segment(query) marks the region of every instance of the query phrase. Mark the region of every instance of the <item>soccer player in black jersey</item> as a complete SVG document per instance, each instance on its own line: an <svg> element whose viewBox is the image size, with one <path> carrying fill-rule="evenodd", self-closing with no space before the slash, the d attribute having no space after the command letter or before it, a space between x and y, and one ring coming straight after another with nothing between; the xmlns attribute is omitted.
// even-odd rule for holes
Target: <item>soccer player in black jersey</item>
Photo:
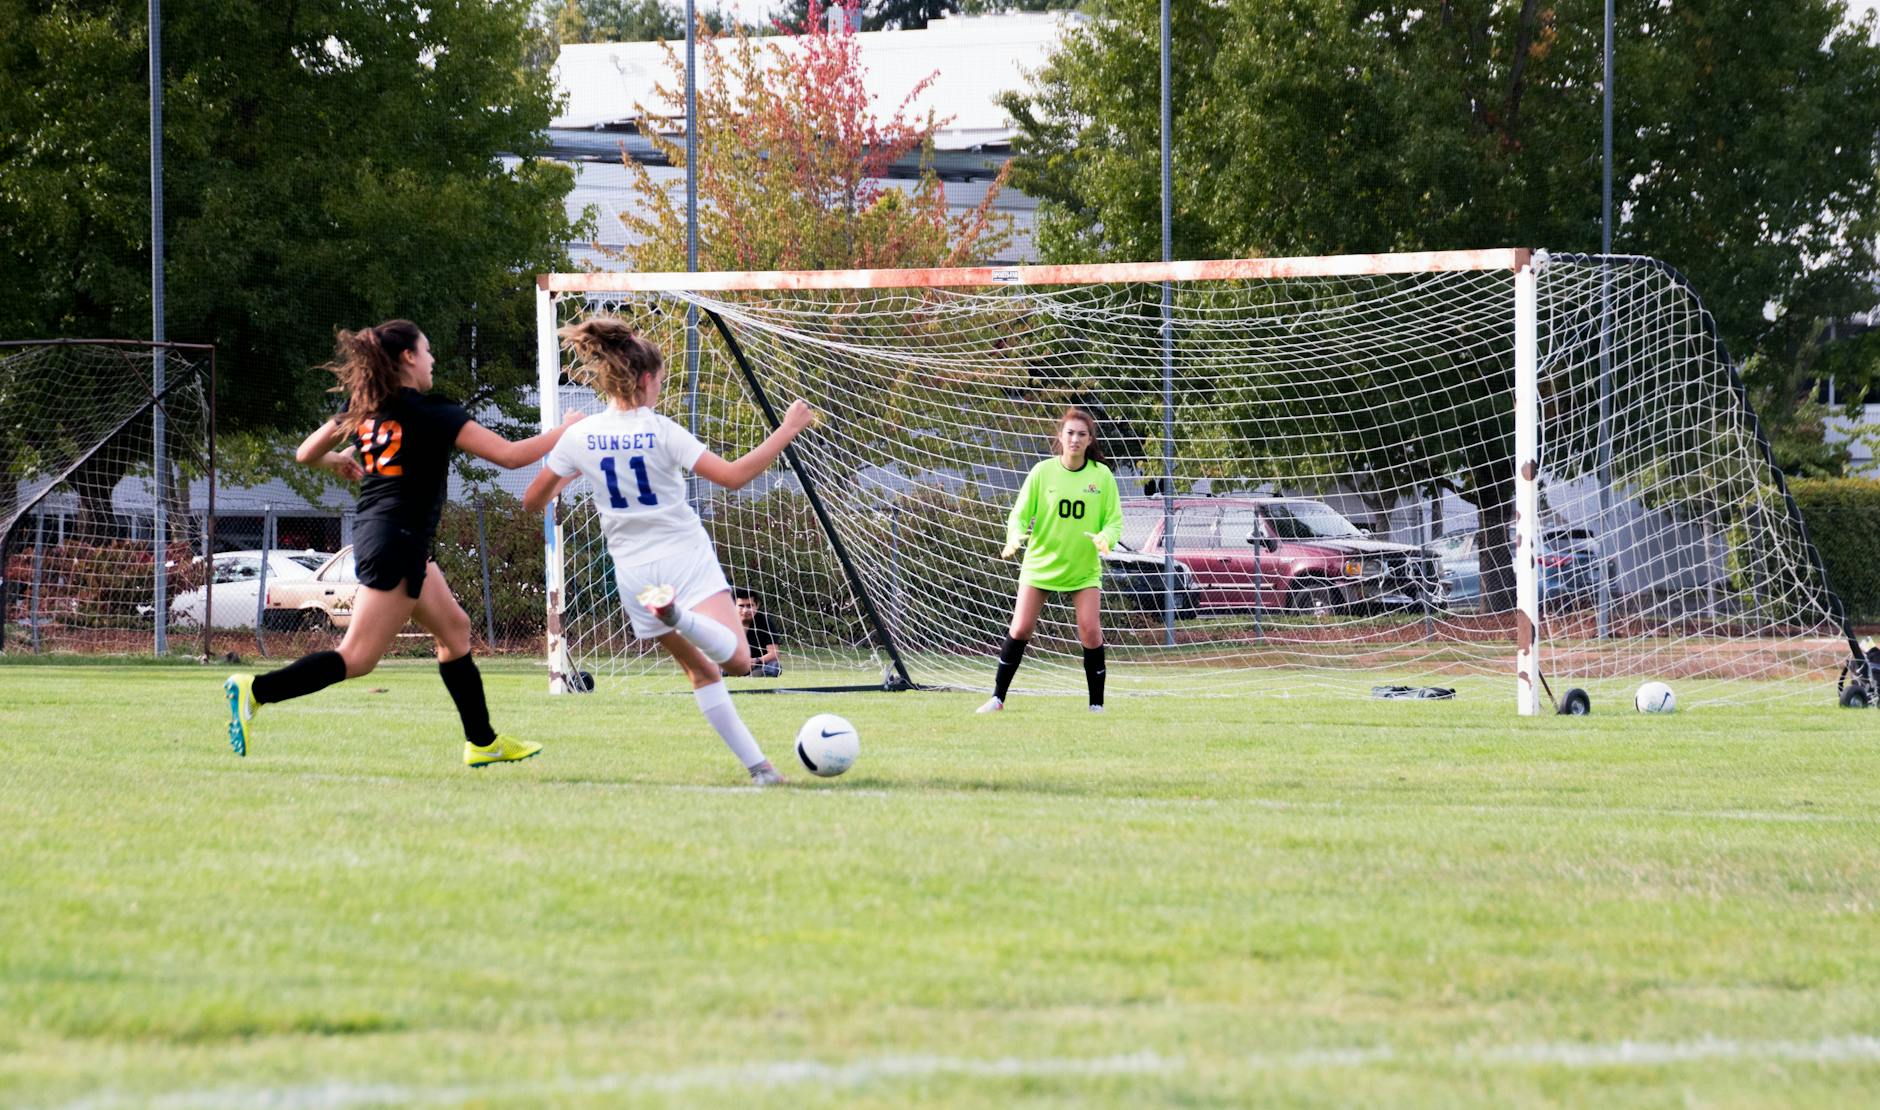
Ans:
<svg viewBox="0 0 1880 1110"><path fill-rule="evenodd" d="M432 384L434 362L427 337L410 321L395 320L358 331L339 331L337 356L328 366L349 402L346 411L323 424L297 448L297 461L360 482L353 547L360 587L351 619L338 650L317 652L266 675L230 675L224 686L230 712L229 741L236 754L245 755L253 737L258 707L299 697L373 670L402 627L413 619L434 636L440 675L458 710L466 735L464 762L471 767L529 758L541 745L498 736L490 725L480 674L470 654L470 623L430 553L446 495L448 462L457 448L511 470L539 461L582 414L573 412L561 427L514 443L477 424L461 405L425 394Z"/></svg>

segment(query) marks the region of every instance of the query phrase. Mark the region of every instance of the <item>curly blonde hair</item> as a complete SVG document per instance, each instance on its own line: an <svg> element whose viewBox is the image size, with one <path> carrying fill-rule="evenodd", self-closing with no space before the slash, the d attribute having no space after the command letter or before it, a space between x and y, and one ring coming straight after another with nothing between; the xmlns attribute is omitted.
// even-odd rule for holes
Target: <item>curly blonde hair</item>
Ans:
<svg viewBox="0 0 1880 1110"><path fill-rule="evenodd" d="M594 389L608 397L618 399L633 407L643 404L648 378L659 373L664 366L664 358L658 348L622 318L603 315L559 328L558 335L575 353L579 361L569 375L571 381Z"/></svg>

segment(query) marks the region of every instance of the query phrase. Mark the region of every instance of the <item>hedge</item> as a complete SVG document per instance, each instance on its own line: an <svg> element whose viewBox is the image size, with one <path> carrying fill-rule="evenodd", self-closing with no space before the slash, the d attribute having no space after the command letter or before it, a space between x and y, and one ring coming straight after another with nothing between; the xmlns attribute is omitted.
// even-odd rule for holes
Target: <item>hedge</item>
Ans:
<svg viewBox="0 0 1880 1110"><path fill-rule="evenodd" d="M1838 593L1855 623L1880 623L1880 479L1833 479L1829 480L1793 480L1788 484L1806 523L1810 537L1822 556L1830 586Z"/></svg>

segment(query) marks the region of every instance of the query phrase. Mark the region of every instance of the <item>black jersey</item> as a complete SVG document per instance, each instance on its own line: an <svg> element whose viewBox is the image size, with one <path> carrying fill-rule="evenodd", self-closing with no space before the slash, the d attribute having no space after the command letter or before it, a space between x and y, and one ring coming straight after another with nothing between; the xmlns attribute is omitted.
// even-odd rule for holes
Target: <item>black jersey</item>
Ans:
<svg viewBox="0 0 1880 1110"><path fill-rule="evenodd" d="M752 623L745 628L748 648L754 658L762 656L771 645L779 644L780 640L768 615L762 612L758 612L753 615Z"/></svg>
<svg viewBox="0 0 1880 1110"><path fill-rule="evenodd" d="M364 471L357 504L357 519L394 522L429 540L437 528L447 489L448 464L459 432L472 418L461 405L405 387L389 397L380 411L363 419L354 433L359 462Z"/></svg>

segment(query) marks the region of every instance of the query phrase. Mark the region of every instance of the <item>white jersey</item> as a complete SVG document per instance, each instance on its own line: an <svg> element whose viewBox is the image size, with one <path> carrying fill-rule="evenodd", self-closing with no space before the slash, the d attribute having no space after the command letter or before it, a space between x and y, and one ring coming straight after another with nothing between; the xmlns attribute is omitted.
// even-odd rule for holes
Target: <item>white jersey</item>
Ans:
<svg viewBox="0 0 1880 1110"><path fill-rule="evenodd" d="M627 412L611 408L581 420L568 429L545 459L547 467L560 477L584 476L593 484L596 505L610 552L618 564L636 565L688 551L711 550L710 538L687 500L684 475L705 451L704 445L679 424L643 406Z"/></svg>

